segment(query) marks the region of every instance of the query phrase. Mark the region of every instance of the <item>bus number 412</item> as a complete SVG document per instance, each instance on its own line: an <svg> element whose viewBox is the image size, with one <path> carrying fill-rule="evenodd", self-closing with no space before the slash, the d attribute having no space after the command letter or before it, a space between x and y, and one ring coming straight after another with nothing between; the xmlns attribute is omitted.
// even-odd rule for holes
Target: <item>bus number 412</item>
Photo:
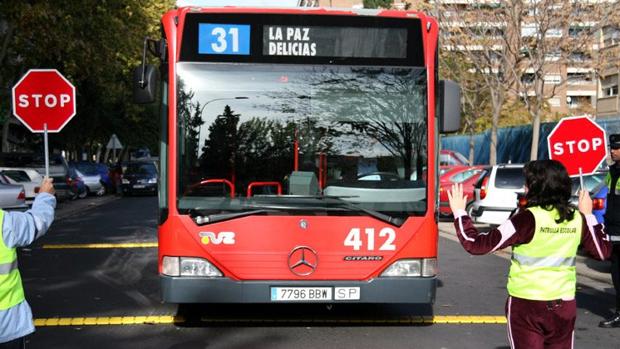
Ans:
<svg viewBox="0 0 620 349"><path fill-rule="evenodd" d="M380 230L376 239L375 228L364 228L364 235L360 228L352 228L348 234L344 241L344 245L351 247L356 251L360 250L364 245L364 239L366 243L366 250L371 251L375 250L375 240L380 245L379 250L384 251L393 251L397 249L394 243L396 236L395 232L392 228L386 227Z"/></svg>

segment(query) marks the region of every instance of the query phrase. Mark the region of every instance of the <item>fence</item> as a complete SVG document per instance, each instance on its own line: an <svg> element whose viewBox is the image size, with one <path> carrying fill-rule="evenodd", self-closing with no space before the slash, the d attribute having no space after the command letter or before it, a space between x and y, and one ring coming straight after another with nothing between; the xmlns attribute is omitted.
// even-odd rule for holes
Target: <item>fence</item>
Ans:
<svg viewBox="0 0 620 349"><path fill-rule="evenodd" d="M530 160L530 155L532 135L532 129L531 125L522 125L524 126L507 127L498 129L497 154L497 163L523 163ZM487 131L473 135L474 141L474 164L489 164L490 139L491 133L488 129ZM448 149L457 151L468 157L470 136L468 135L455 135L453 136L441 136L441 143L442 149ZM558 122L541 123L538 153L538 159L548 159L547 137ZM594 120L606 131L607 135L615 133L620 133L620 116L618 117Z"/></svg>

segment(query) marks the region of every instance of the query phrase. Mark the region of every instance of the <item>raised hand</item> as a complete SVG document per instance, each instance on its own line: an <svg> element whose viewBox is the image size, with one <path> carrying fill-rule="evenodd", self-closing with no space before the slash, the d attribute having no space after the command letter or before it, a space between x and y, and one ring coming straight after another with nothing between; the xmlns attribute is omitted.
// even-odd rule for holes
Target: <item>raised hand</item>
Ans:
<svg viewBox="0 0 620 349"><path fill-rule="evenodd" d="M467 195L463 196L463 187L461 183L456 183L452 185L452 189L447 192L449 200L449 204L453 214L459 210L465 210L467 202Z"/></svg>
<svg viewBox="0 0 620 349"><path fill-rule="evenodd" d="M578 205L579 211L585 215L592 214L593 204L589 194L588 191L583 190L579 190L579 198Z"/></svg>

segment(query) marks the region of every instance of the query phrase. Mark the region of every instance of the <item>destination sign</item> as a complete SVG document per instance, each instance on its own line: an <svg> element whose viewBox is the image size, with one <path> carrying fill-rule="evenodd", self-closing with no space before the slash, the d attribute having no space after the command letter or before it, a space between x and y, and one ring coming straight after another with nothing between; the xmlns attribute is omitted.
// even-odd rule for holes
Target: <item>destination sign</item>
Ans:
<svg viewBox="0 0 620 349"><path fill-rule="evenodd" d="M403 28L372 28L350 27L300 26L274 26L266 25L263 30L263 55L270 56L292 56L325 57L378 58L407 58L407 30Z"/></svg>
<svg viewBox="0 0 620 349"><path fill-rule="evenodd" d="M421 21L417 18L393 18L377 16L339 16L297 15L266 13L262 14L230 13L188 13L184 20L179 61L184 62L223 62L246 63L365 65L388 66L425 66L424 41Z"/></svg>

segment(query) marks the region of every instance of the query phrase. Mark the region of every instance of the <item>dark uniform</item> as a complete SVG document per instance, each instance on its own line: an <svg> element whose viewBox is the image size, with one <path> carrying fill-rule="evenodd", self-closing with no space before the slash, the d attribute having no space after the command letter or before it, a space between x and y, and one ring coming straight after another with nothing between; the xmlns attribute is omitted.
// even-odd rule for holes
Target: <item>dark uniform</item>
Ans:
<svg viewBox="0 0 620 349"><path fill-rule="evenodd" d="M616 312L612 317L604 321L600 322L599 326L607 328L616 327L620 327L620 179L620 158L617 154L620 150L620 134L614 134L609 137L612 158L615 162L610 166L609 171L605 179L609 189L606 210L604 218L607 232L610 236L613 246L611 261L612 265L611 272L614 287L616 294ZM616 157L614 160L614 153L616 153Z"/></svg>

